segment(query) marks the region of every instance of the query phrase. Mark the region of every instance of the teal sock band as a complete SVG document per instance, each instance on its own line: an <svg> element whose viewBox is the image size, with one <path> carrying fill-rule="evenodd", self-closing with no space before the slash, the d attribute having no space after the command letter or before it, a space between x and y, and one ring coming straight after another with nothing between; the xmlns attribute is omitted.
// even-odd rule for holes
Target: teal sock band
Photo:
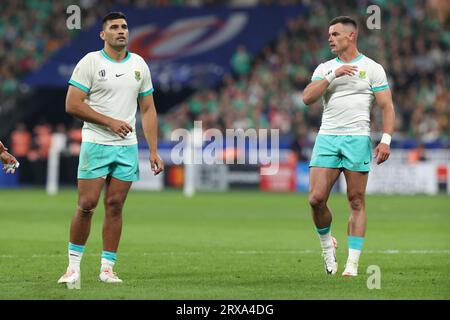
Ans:
<svg viewBox="0 0 450 320"><path fill-rule="evenodd" d="M331 226L327 226L329 227L321 228L316 228L317 232L321 235L323 235L329 233L331 229Z"/></svg>
<svg viewBox="0 0 450 320"><path fill-rule="evenodd" d="M75 251L82 253L84 252L85 248L85 246L83 245L76 245L69 242L68 249L68 250Z"/></svg>
<svg viewBox="0 0 450 320"><path fill-rule="evenodd" d="M116 262L117 258L117 254L115 252L103 251L102 250L102 255L101 257L110 261L115 262Z"/></svg>
<svg viewBox="0 0 450 320"><path fill-rule="evenodd" d="M364 239L363 237L348 236L348 246L350 249L361 250L362 250Z"/></svg>

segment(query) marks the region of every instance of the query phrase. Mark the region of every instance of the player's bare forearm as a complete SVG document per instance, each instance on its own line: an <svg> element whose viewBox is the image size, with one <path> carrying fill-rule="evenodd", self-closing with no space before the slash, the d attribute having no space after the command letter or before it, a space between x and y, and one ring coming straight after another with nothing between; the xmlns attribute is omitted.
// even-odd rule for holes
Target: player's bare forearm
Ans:
<svg viewBox="0 0 450 320"><path fill-rule="evenodd" d="M150 108L148 111L142 114L142 124L144 132L145 137L148 144L149 148L151 154L156 154L157 152L157 133L158 129L157 122L157 117L156 112L154 108Z"/></svg>
<svg viewBox="0 0 450 320"><path fill-rule="evenodd" d="M125 138L129 133L133 131L131 125L121 120L111 118L95 111L87 104L84 101L87 95L87 93L78 88L71 86L69 87L66 99L66 112L70 114L75 117L87 122L102 125L108 127L111 131L115 133L122 138Z"/></svg>
<svg viewBox="0 0 450 320"><path fill-rule="evenodd" d="M313 104L315 102L324 94L327 89L329 85L329 82L325 79L321 79L323 80L317 80L310 83L305 89L303 93L303 102L307 105Z"/></svg>
<svg viewBox="0 0 450 320"><path fill-rule="evenodd" d="M158 129L157 116L156 109L154 104L152 95L151 94L148 96L140 98L139 103L141 111L142 126L146 140L148 144L149 148L151 154L157 154L157 142L158 144L157 137Z"/></svg>
<svg viewBox="0 0 450 320"><path fill-rule="evenodd" d="M109 126L112 118L101 114L97 112L84 102L85 97L86 98L87 94L79 89L72 86L69 86L68 92L66 98L66 112L75 117L81 120L100 125Z"/></svg>
<svg viewBox="0 0 450 320"><path fill-rule="evenodd" d="M377 159L377 163L378 165L384 162L389 158L390 154L390 140L392 135L394 131L395 123L395 113L393 105L391 91L388 89L376 92L375 93L375 97L378 104L381 110L383 122L383 136L381 141L375 149L375 156Z"/></svg>
<svg viewBox="0 0 450 320"><path fill-rule="evenodd" d="M158 132L157 115L155 106L152 94L146 96L139 99L139 103L141 111L142 126L146 140L149 146L150 155L149 157L151 168L154 174L157 175L164 170L164 162L159 156L157 152L157 138Z"/></svg>
<svg viewBox="0 0 450 320"><path fill-rule="evenodd" d="M74 103L66 103L66 112L79 119L88 122L105 126L109 126L110 122L111 122L112 118L101 114L95 111L91 108L86 103L82 102L76 102Z"/></svg>
<svg viewBox="0 0 450 320"><path fill-rule="evenodd" d="M395 113L392 98L391 92L388 88L387 90L383 90L375 93L376 100L381 110L382 117L383 123L383 133L386 133L392 136L394 132L395 124Z"/></svg>
<svg viewBox="0 0 450 320"><path fill-rule="evenodd" d="M392 104L388 106L385 106L382 110L383 128L383 132L388 134L392 136L394 132L395 122L395 117L394 108Z"/></svg>

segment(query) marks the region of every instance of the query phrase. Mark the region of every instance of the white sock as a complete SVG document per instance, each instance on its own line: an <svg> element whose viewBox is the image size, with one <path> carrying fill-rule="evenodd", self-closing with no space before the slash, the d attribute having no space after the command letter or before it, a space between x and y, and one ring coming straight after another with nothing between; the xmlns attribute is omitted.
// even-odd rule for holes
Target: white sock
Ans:
<svg viewBox="0 0 450 320"><path fill-rule="evenodd" d="M351 262L357 263L359 262L359 258L361 253L361 250L353 249L349 248L349 250L348 261Z"/></svg>
<svg viewBox="0 0 450 320"><path fill-rule="evenodd" d="M69 264L69 268L71 269L80 270L80 265L83 254L82 252L72 250L68 250Z"/></svg>
<svg viewBox="0 0 450 320"><path fill-rule="evenodd" d="M103 258L101 258L101 271L106 270L108 270L112 271L115 263L113 261Z"/></svg>
<svg viewBox="0 0 450 320"><path fill-rule="evenodd" d="M330 232L323 234L319 234L319 236L321 244L322 250L325 251L332 249L333 247L332 241L331 232Z"/></svg>

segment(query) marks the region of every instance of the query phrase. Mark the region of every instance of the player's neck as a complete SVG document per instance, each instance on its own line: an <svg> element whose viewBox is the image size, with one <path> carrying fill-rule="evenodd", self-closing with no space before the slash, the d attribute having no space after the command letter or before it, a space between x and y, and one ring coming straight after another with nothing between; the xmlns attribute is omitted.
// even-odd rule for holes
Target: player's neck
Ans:
<svg viewBox="0 0 450 320"><path fill-rule="evenodd" d="M124 59L125 59L127 52L126 47L125 47L118 49L112 47L107 45L106 44L103 50L112 60L119 62Z"/></svg>
<svg viewBox="0 0 450 320"><path fill-rule="evenodd" d="M340 60L347 63L352 61L358 57L361 53L359 52L357 48L351 48L339 54L338 56Z"/></svg>

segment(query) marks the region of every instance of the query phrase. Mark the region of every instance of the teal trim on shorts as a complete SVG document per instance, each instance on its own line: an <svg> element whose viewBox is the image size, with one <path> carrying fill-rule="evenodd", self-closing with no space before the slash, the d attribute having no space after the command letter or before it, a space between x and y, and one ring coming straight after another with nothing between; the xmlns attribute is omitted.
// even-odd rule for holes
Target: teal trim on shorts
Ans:
<svg viewBox="0 0 450 320"><path fill-rule="evenodd" d="M105 145L88 142L82 142L79 159L78 172L78 179L93 179L103 177L110 175L115 178L124 181L138 181L139 177L138 144L132 145L119 146L117 145Z"/></svg>
<svg viewBox="0 0 450 320"><path fill-rule="evenodd" d="M384 86L375 87L371 89L373 91L371 92L376 92L384 90L389 89L389 85L382 85Z"/></svg>
<svg viewBox="0 0 450 320"><path fill-rule="evenodd" d="M115 252L103 251L102 250L102 255L101 257L108 260L113 262L115 263L117 259L117 254Z"/></svg>
<svg viewBox="0 0 450 320"><path fill-rule="evenodd" d="M75 251L82 253L84 252L85 248L85 246L83 245L76 245L69 242L68 249L68 250Z"/></svg>
<svg viewBox="0 0 450 320"><path fill-rule="evenodd" d="M372 158L372 146L370 136L330 135L318 134L314 146L311 159L309 166L314 167L345 169L352 171L365 172L369 172Z"/></svg>
<svg viewBox="0 0 450 320"><path fill-rule="evenodd" d="M148 91L142 92L137 95L140 97L144 97L154 92L154 88L149 89Z"/></svg>
<svg viewBox="0 0 450 320"><path fill-rule="evenodd" d="M363 237L348 236L348 246L350 249L361 250L362 250L364 239Z"/></svg>
<svg viewBox="0 0 450 320"><path fill-rule="evenodd" d="M87 93L88 93L90 89L87 87L71 79L68 82L69 84L74 86L78 88Z"/></svg>

